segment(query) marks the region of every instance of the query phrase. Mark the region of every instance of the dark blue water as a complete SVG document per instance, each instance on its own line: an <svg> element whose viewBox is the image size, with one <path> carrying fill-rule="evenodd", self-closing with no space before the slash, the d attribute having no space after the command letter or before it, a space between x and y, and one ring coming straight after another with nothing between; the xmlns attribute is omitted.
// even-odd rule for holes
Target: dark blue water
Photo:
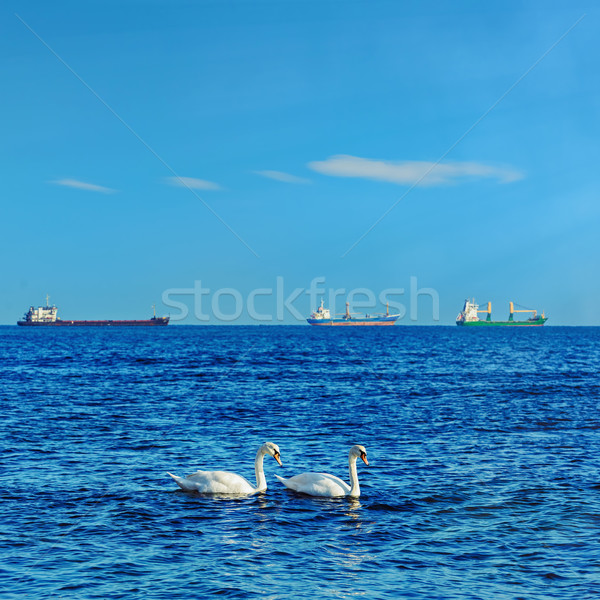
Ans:
<svg viewBox="0 0 600 600"><path fill-rule="evenodd" d="M2 429L0 508L0 596L4 598L242 598L581 599L600 595L600 330L595 328L483 329L399 327L350 330L297 327L170 327L163 329L42 329L0 328L0 401ZM235 499L218 499L181 493L165 471L185 475L200 468L233 470L253 480L253 457L263 440L279 444L284 467L266 456L267 493ZM300 497L285 489L273 476L321 469L347 479L347 450L357 442L367 447L370 464L358 466L362 493L359 500Z"/></svg>

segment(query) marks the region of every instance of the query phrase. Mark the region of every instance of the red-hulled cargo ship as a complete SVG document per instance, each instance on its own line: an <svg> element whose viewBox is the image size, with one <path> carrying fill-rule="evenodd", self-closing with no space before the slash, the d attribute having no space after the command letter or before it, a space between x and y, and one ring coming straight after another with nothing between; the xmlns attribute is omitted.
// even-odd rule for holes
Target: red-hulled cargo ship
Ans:
<svg viewBox="0 0 600 600"><path fill-rule="evenodd" d="M57 318L57 307L54 305L50 306L48 303L49 298L47 295L46 300L46 306L35 307L31 306L23 319L16 323L20 326L105 326L166 326L169 322L169 317L156 317L155 311L152 318L144 320L65 320Z"/></svg>

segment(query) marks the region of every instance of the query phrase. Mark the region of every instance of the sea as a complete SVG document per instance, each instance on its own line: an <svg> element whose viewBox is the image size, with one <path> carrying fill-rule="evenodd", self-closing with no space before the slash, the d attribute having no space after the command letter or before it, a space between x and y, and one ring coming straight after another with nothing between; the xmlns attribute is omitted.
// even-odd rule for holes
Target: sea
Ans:
<svg viewBox="0 0 600 600"><path fill-rule="evenodd" d="M0 598L10 599L333 599L586 599L600 596L600 328L559 327L527 328L479 328L396 326L384 328L312 328L308 326L171 326L160 328L38 328L0 327L1 484L0 489ZM199 469L234 471L254 482L254 456L265 440L279 445L283 466L265 456L267 491L246 497L214 497L181 491L166 472L186 476ZM287 490L273 475L286 477L306 471L328 472L348 481L348 450L356 443L367 447L369 467L359 461L360 498L314 498Z"/></svg>

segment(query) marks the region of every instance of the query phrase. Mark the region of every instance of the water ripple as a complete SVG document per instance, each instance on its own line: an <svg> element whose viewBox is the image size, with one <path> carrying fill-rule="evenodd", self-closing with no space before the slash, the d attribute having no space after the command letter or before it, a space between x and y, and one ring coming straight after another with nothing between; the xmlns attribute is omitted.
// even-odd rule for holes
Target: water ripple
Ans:
<svg viewBox="0 0 600 600"><path fill-rule="evenodd" d="M31 331L2 327L0 397L4 426L0 499L0 588L3 598L254 598L415 598L582 599L600 593L599 417L596 405L600 388L600 331L593 328L549 328L539 331L465 331L454 328L395 327L387 331L320 331L306 327L171 327L160 330ZM200 468L233 470L252 480L255 449L267 439L281 446L283 467L265 459L268 492L242 498L202 496L179 491L165 471L187 474ZM292 493L275 480L274 472L286 477L302 471L327 471L347 479L347 451L356 442L368 447L370 467L359 465L362 494L359 500L313 498Z"/></svg>

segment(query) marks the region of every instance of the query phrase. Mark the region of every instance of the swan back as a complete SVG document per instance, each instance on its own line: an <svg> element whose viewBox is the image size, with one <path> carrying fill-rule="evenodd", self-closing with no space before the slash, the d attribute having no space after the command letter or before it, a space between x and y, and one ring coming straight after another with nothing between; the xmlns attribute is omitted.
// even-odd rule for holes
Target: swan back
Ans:
<svg viewBox="0 0 600 600"><path fill-rule="evenodd" d="M288 479L283 478L278 475L274 476L289 489L297 492L320 497L342 497L346 496L350 493L351 489L349 485L338 477L325 473L319 473L307 472L292 477Z"/></svg>
<svg viewBox="0 0 600 600"><path fill-rule="evenodd" d="M234 473L222 471L198 471L185 478L179 477L172 474L168 473L175 481L182 490L190 492L196 492L202 494L251 494L258 491L248 480L241 476Z"/></svg>

